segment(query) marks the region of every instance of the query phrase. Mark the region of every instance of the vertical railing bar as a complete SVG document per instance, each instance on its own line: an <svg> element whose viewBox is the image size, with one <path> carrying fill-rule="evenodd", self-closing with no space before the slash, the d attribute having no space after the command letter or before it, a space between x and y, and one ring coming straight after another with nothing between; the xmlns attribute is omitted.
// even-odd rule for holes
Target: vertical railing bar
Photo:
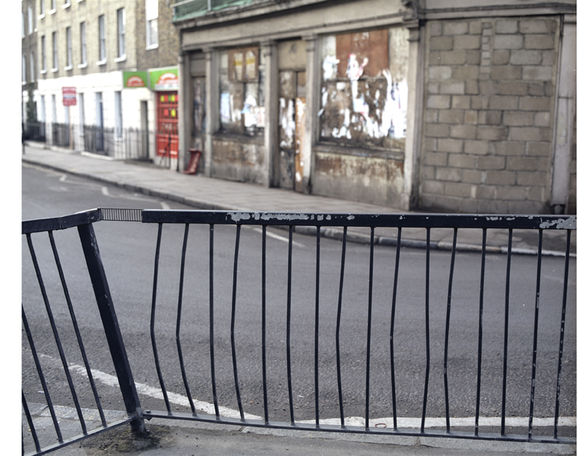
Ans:
<svg viewBox="0 0 587 456"><path fill-rule="evenodd" d="M315 293L315 323L314 346L314 383L315 405L315 421L316 427L320 427L319 420L319 367L318 363L319 359L319 287L320 265L320 226L316 226L316 273L315 284L316 288Z"/></svg>
<svg viewBox="0 0 587 456"><path fill-rule="evenodd" d="M295 424L293 402L293 395L291 369L291 301L292 269L292 255L293 233L293 226L289 224L288 249L287 298L286 308L286 346L287 366L288 388L288 393L290 417L290 421L293 427Z"/></svg>
<svg viewBox="0 0 587 456"><path fill-rule="evenodd" d="M569 271L570 245L571 243L571 230L567 230L567 238L565 258L565 268L563 286L563 295L561 315L559 351L557 370L557 377L556 390L555 405L554 428L554 438L558 439L558 428L560 389L560 379L562 367L562 361L564 340L565 324L566 314L567 294Z"/></svg>
<svg viewBox="0 0 587 456"><path fill-rule="evenodd" d="M535 391L536 371L537 355L537 340L538 332L539 312L540 296L541 274L542 250L543 230L539 228L538 235L537 270L536 287L534 322L533 344L531 388L530 399L529 423L528 432L528 439L531 440L533 431L533 420Z"/></svg>
<svg viewBox="0 0 587 456"><path fill-rule="evenodd" d="M507 379L508 344L509 332L509 311L510 291L511 269L512 242L513 234L513 229L509 228L508 239L507 262L506 269L505 300L504 336L504 349L502 391L501 427L501 435L505 436L506 399Z"/></svg>
<svg viewBox="0 0 587 456"><path fill-rule="evenodd" d="M262 337L262 374L263 396L264 418L265 424L268 424L267 388L266 363L266 233L267 227L264 223L262 226L262 254L261 277L262 282L261 289Z"/></svg>
<svg viewBox="0 0 587 456"><path fill-rule="evenodd" d="M447 304L445 330L444 351L444 380L445 402L446 433L450 433L450 410L449 403L448 380L448 348L450 324L452 293L454 271L457 237L457 230L456 226L453 230L453 242L452 246L447 297Z"/></svg>
<svg viewBox="0 0 587 456"><path fill-rule="evenodd" d="M23 408L24 408L25 414L31 433L34 443L36 451L40 453L40 446L37 435L33 420L29 410L27 402L23 392L21 392ZM24 444L23 446L23 452L24 450Z"/></svg>
<svg viewBox="0 0 587 456"><path fill-rule="evenodd" d="M178 298L177 312L176 327L176 343L178 352L178 356L182 378L186 392L187 397L189 402L192 415L197 416L187 378L183 357L180 337L181 319L182 309L184 276L185 270L185 261L189 230L189 223L185 224L183 243L182 247L180 271Z"/></svg>
<svg viewBox="0 0 587 456"><path fill-rule="evenodd" d="M31 350L33 358L39 377L51 416L57 436L59 443L63 443L63 439L54 408L46 382L34 343L24 309L22 309L22 316L23 324Z"/></svg>
<svg viewBox="0 0 587 456"><path fill-rule="evenodd" d="M61 361L66 378L72 397L77 414L79 419L83 434L87 435L87 429L76 391L73 382L61 341L59 336L58 331L50 305L46 290L30 234L26 234L26 238L38 282L49 321Z"/></svg>
<svg viewBox="0 0 587 456"><path fill-rule="evenodd" d="M210 360L211 376L213 399L216 419L218 420L220 416L219 411L218 401L216 388L215 369L214 346L214 291L213 287L214 281L214 264L213 260L214 256L213 252L214 240L214 224L210 224L209 233L209 318L210 350Z"/></svg>
<svg viewBox="0 0 587 456"><path fill-rule="evenodd" d="M394 347L395 316L396 310L397 287L398 283L401 240L402 228L397 226L397 235L396 252L394 270L394 279L392 297L390 332L390 353L391 375L392 397L393 421L393 427L397 432L397 412L396 395L395 372Z"/></svg>
<svg viewBox="0 0 587 456"><path fill-rule="evenodd" d="M156 308L157 290L158 272L161 240L162 234L162 223L158 223L158 227L154 265L153 287L152 296L152 301L150 321L150 334L154 358L157 375L161 387L164 400L168 414L172 414L171 409L160 366L155 335L155 318Z"/></svg>
<svg viewBox="0 0 587 456"><path fill-rule="evenodd" d="M483 316L484 294L485 270L486 245L487 233L487 229L483 227L482 244L482 252L480 286L479 311L478 336L478 353L477 374L476 397L475 428L475 436L478 436L479 432L480 399L481 387L482 352L483 332Z"/></svg>
<svg viewBox="0 0 587 456"><path fill-rule="evenodd" d="M368 302L367 325L367 335L366 358L365 399L365 430L369 430L370 386L370 369L371 347L372 298L373 292L373 268L374 246L374 226L370 226L370 243L369 266Z"/></svg>
<svg viewBox="0 0 587 456"><path fill-rule="evenodd" d="M342 299L344 278L345 260L346 249L347 231L348 227L344 225L343 230L340 275L338 302L337 312L336 333L336 357L337 377L339 404L341 427L345 427L344 418L341 371L340 354L340 328L342 308Z"/></svg>
<svg viewBox="0 0 587 456"><path fill-rule="evenodd" d="M231 347L234 377L236 397L241 421L244 421L244 413L241 400L238 376L236 353L235 330L236 308L237 277L238 261L240 239L241 225L237 223L236 227L235 250L234 258L233 275L232 301L231 318Z"/></svg>
<svg viewBox="0 0 587 456"><path fill-rule="evenodd" d="M92 286L110 353L127 413L131 419L131 430L135 436L144 437L148 432L145 427L142 409L122 336L116 315L104 268L100 254L98 244L92 224L84 224L77 227L79 236Z"/></svg>
<svg viewBox="0 0 587 456"><path fill-rule="evenodd" d="M430 227L426 227L426 270L425 274L426 278L425 289L425 324L426 346L426 364L425 379L422 416L421 421L421 433L425 433L425 425L428 389L430 365L430 348L429 325L429 293L430 271Z"/></svg>
<svg viewBox="0 0 587 456"><path fill-rule="evenodd" d="M54 257L60 278L66 301L74 330L88 379L97 407L103 428L107 426L106 420L91 370L77 321L71 300L63 271L52 231L49 231L49 237Z"/></svg>

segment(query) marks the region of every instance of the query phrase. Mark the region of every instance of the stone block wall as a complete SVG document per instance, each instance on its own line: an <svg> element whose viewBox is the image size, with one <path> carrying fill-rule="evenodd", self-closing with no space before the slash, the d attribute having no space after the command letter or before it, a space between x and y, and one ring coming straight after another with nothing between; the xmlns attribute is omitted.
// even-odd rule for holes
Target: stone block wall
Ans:
<svg viewBox="0 0 587 456"><path fill-rule="evenodd" d="M427 209L468 212L511 213L548 212L551 184L555 93L559 43L559 18L549 17L500 18L429 21L426 27L426 39L423 134L420 174L420 207Z"/></svg>

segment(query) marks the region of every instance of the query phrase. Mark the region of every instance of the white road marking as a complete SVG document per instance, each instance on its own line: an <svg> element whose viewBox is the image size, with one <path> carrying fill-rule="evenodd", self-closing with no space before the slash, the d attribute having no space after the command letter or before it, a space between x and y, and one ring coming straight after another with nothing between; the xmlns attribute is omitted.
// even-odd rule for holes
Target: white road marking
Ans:
<svg viewBox="0 0 587 456"><path fill-rule="evenodd" d="M160 202L162 209L166 210L170 210L170 206L166 203L164 202Z"/></svg>
<svg viewBox="0 0 587 456"><path fill-rule="evenodd" d="M108 188L106 186L102 186L101 189L102 194L106 196L112 196L109 193Z"/></svg>
<svg viewBox="0 0 587 456"><path fill-rule="evenodd" d="M67 180L67 176L66 174L62 174L60 178L59 177L59 181L64 182L65 182L66 178Z"/></svg>
<svg viewBox="0 0 587 456"><path fill-rule="evenodd" d="M267 230L266 232L267 236L280 241L287 243L289 243L289 239L285 237L278 235ZM298 242L292 240L292 245L298 247L303 248L307 247L305 245ZM262 233L262 228L254 227L250 228L255 232Z"/></svg>
<svg viewBox="0 0 587 456"><path fill-rule="evenodd" d="M107 386L119 388L117 377L95 369L90 369L94 380L98 381ZM138 394L161 400L164 399L162 390L142 383L135 382ZM398 428L421 428L421 417L397 417ZM167 390L168 399L170 403L186 407L190 406L188 397ZM475 417L456 417L449 419L452 427L470 427L475 425ZM369 422L371 427L393 428L393 418L388 416L383 418L371 418ZM506 417L506 426L519 427L528 427L529 417ZM196 409L207 414L214 415L215 411L213 404L203 401L192 399ZM497 427L501 426L501 417L485 417L479 416L479 425ZM430 417L425 420L425 428L436 427L443 427L447 421L444 417ZM554 417L545 418L533 417L533 427L546 427L554 425ZM220 415L227 418L240 418L239 411L223 406L219 406ZM344 417L345 425L364 427L365 421L363 417ZM558 426L576 427L576 417L559 417ZM85 366L69 363L69 370L87 378ZM320 419L320 424L340 425L340 418ZM39 354L40 357L47 359L56 365L61 366L61 361L49 355ZM245 418L253 420L262 418L253 414L245 413ZM296 420L296 423L305 424L313 424L316 420Z"/></svg>

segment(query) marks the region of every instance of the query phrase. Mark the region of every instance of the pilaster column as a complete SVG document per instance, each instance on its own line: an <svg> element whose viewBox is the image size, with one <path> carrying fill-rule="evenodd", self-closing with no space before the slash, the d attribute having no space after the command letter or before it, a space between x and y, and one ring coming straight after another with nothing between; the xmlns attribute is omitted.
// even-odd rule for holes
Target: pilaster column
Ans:
<svg viewBox="0 0 587 456"><path fill-rule="evenodd" d="M576 15L565 16L561 24L562 29L560 47L560 55L557 79L557 94L556 111L554 115L554 147L551 204L555 213L564 213L568 204L569 192L571 151L574 141L574 129L576 102Z"/></svg>
<svg viewBox="0 0 587 456"><path fill-rule="evenodd" d="M278 186L279 177L278 160L278 127L279 123L278 108L278 101L279 97L277 47L274 41L269 41L261 44L261 49L265 70L264 90L265 96L264 104L265 112L264 137L265 148L264 165L264 185L268 187L274 187Z"/></svg>
<svg viewBox="0 0 587 456"><path fill-rule="evenodd" d="M320 75L321 77L319 54L318 39L316 35L311 35L303 37L306 43L306 109L304 121L304 135L302 139L302 153L303 169L302 184L305 193L312 193L312 186L314 181L315 167L315 154L313 148L317 141L319 128L317 114L319 106L320 94Z"/></svg>
<svg viewBox="0 0 587 456"><path fill-rule="evenodd" d="M189 149L190 127L191 124L190 119L189 100L193 97L191 93L189 55L182 51L178 58L179 91L178 110L179 114L178 119L178 133L179 139L177 171L182 172L186 169L189 158Z"/></svg>
<svg viewBox="0 0 587 456"><path fill-rule="evenodd" d="M213 135L218 130L219 124L219 98L218 55L216 51L212 49L205 49L206 67L206 135L204 153L205 176L211 177L212 171Z"/></svg>
<svg viewBox="0 0 587 456"><path fill-rule="evenodd" d="M408 40L409 44L408 76L408 100L405 147L404 156L404 188L400 205L401 209L410 210L416 207L418 203L419 175L419 166L422 131L422 124L424 72L424 40L420 40L422 31L418 20L405 24L409 32Z"/></svg>

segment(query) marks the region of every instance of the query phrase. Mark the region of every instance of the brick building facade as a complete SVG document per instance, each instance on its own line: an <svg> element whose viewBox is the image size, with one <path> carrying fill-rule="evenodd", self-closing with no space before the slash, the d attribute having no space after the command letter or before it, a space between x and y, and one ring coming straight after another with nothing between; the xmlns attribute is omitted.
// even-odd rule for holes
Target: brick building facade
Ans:
<svg viewBox="0 0 587 456"><path fill-rule="evenodd" d="M180 2L175 9L175 22L180 35L180 113L180 167L185 166L189 147L203 150L205 173L209 176L246 181L299 191L389 205L396 208L489 213L574 212L576 203L575 76L576 8L574 0L551 2L430 0L426 1L390 0L337 1L323 0L292 0L286 3L250 0L208 11L198 2Z"/></svg>
<svg viewBox="0 0 587 456"><path fill-rule="evenodd" d="M36 51L39 58L38 72L39 80L35 96L39 118L46 127L47 141L59 146L94 152L118 158L144 157L171 167L169 148L162 152L158 145L172 143L169 132L159 136L159 109L160 98L177 100L177 58L179 46L177 34L171 23L171 7L166 0L116 0L104 1L82 0L26 0L34 3L38 12L35 17L37 24ZM158 78L164 75L171 77L166 86L158 83Z"/></svg>

